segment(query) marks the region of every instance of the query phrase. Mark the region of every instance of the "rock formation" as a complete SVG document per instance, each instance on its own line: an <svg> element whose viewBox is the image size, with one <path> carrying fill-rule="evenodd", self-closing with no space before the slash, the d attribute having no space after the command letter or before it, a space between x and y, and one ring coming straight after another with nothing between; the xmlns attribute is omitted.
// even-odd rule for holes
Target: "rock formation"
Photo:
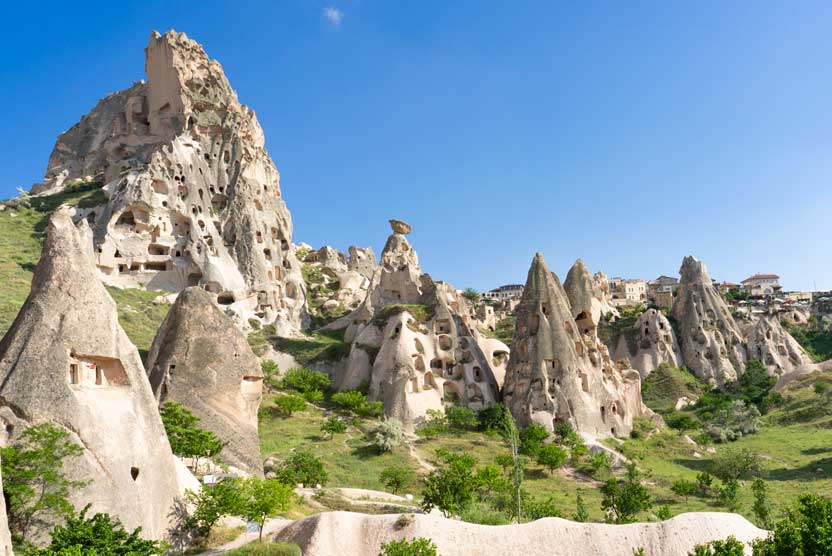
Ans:
<svg viewBox="0 0 832 556"><path fill-rule="evenodd" d="M192 411L200 420L200 426L215 433L226 444L220 456L226 463L249 472L262 475L262 464L259 445L257 413L260 404L263 378L259 361L250 348L246 337L214 303L212 295L200 288L190 287L182 292L164 320L153 342L148 358L148 370L151 387L160 404L168 401L180 403Z"/></svg>
<svg viewBox="0 0 832 556"><path fill-rule="evenodd" d="M363 248L349 246L349 259L348 266L349 270L356 272L369 279L373 276L376 268L376 260L374 252L371 247Z"/></svg>
<svg viewBox="0 0 832 556"><path fill-rule="evenodd" d="M680 271L681 277L676 299L673 305L672 314L676 321L684 363L701 379L715 386L719 386L736 379L743 372L746 359L744 339L726 304L715 288L704 263L691 256L684 258Z"/></svg>
<svg viewBox="0 0 832 556"><path fill-rule="evenodd" d="M279 330L287 334L298 329L306 319L304 286L292 244L292 221L281 195L278 173L264 146L264 137L254 112L239 102L219 63L208 58L202 47L184 34L171 31L163 35L154 32L147 47L145 68L148 80L106 97L82 120L59 137L50 158L43 183L33 189L34 193L60 191L69 180L92 178L102 182L109 200L105 206L79 212L93 224L97 266L106 283L123 286L145 285L149 288L178 292L189 286L201 286L245 320L254 316L268 322L276 321Z"/></svg>
<svg viewBox="0 0 832 556"><path fill-rule="evenodd" d="M5 501L0 500L0 555L5 556L13 556L11 537L9 527ZM0 477L0 491L2 491L2 477Z"/></svg>
<svg viewBox="0 0 832 556"><path fill-rule="evenodd" d="M517 324L504 384L504 402L522 427L536 421L552 432L558 421L569 421L576 430L591 437L604 437L630 434L634 417L648 414L641 401L640 378L636 371L613 364L606 349L582 312L576 322L564 290L557 277L548 268L539 252L532 262L522 298L517 310Z"/></svg>
<svg viewBox="0 0 832 556"><path fill-rule="evenodd" d="M329 246L324 246L318 250L310 252L303 260L304 274L306 280L308 309L312 317L328 318L341 316L350 310L357 308L366 297L375 267L375 258L371 248L349 247L350 255L349 264L345 254Z"/></svg>
<svg viewBox="0 0 832 556"><path fill-rule="evenodd" d="M329 326L345 330L345 338L353 344L343 372L336 382L341 390L358 388L362 383L369 383L370 398L383 402L385 415L400 419L408 428L420 421L429 409L440 409L446 404L458 403L477 409L497 401L509 349L501 342L484 338L476 329L473 311L467 301L448 284L434 281L420 270L417 255L405 237L411 228L406 223L394 220L390 222L393 230L381 255L381 264L374 272L366 299L357 309Z"/></svg>
<svg viewBox="0 0 832 556"><path fill-rule="evenodd" d="M595 329L603 318L610 314L617 315L617 310L608 302L604 286L609 287L603 274L593 277L581 259L577 259L573 266L569 270L563 286L575 318L582 333L591 329Z"/></svg>
<svg viewBox="0 0 832 556"><path fill-rule="evenodd" d="M83 455L67 463L63 469L71 479L89 481L88 485L71 492L71 500L78 509L91 502L93 512L106 512L116 517L129 529L141 526L143 535L158 539L166 536L171 511L179 489L174 459L138 352L119 325L115 303L101 283L93 259L91 234L85 221L76 229L67 210L61 209L50 220L41 259L35 271L30 294L10 329L0 344L0 425L14 437L33 424L49 421L67 431L74 442L84 447Z"/></svg>
<svg viewBox="0 0 832 556"><path fill-rule="evenodd" d="M642 380L660 365L666 363L679 367L683 365L682 357L674 331L670 323L661 311L651 308L643 312L638 319L629 330L625 330L615 339L614 360L626 359L633 368L637 370L641 376Z"/></svg>
<svg viewBox="0 0 832 556"><path fill-rule="evenodd" d="M814 368L813 361L802 347L789 333L784 330L776 316L764 316L759 319L749 333L747 347L749 359L759 360L769 369L770 373L778 377L793 373L799 369L805 372L811 372Z"/></svg>
<svg viewBox="0 0 832 556"><path fill-rule="evenodd" d="M316 514L288 525L277 534L276 541L298 543L303 553L319 556L377 556L383 543L394 540L424 537L431 539L442 556L504 556L508 555L543 556L632 556L638 548L644 548L649 556L682 556L691 553L696 545L724 539L732 535L744 543L767 536L767 532L756 527L740 515L714 512L686 513L665 521L619 525L573 522L558 518L545 518L530 523L495 526L479 525L432 515L369 515L342 511Z"/></svg>

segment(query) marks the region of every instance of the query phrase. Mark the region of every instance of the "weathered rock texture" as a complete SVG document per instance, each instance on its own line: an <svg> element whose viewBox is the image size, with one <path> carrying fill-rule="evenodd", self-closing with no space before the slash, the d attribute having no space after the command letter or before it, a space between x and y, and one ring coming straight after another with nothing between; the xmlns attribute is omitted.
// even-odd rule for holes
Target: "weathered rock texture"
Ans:
<svg viewBox="0 0 832 556"><path fill-rule="evenodd" d="M683 364L681 352L673 329L670 323L661 311L651 308L643 312L630 330L625 330L617 339L614 354L615 361L623 359L628 360L631 366L638 371L642 379L646 378L650 373L663 363L667 363L680 368Z"/></svg>
<svg viewBox="0 0 832 556"><path fill-rule="evenodd" d="M264 147L264 137L254 112L239 102L219 63L208 58L202 47L184 34L171 31L163 35L154 32L147 47L145 68L148 80L106 97L81 121L59 137L48 164L45 180L32 192L55 192L68 180L92 176L104 183L109 202L86 215L93 225L97 266L107 283L125 286L141 285L176 292L188 286L200 286L213 293L220 304L229 306L244 319L254 316L276 324L286 333L301 327L305 318L304 285L292 245L292 221L281 195L278 172Z"/></svg>
<svg viewBox="0 0 832 556"><path fill-rule="evenodd" d="M163 322L153 342L148 359L148 370L151 387L160 404L168 401L181 403L201 419L200 426L215 433L226 444L220 457L229 464L252 473L262 474L262 464L259 445L257 414L262 395L262 374L259 361L249 346L246 337L214 303L212 295L199 288L191 287L183 291Z"/></svg>
<svg viewBox="0 0 832 556"><path fill-rule="evenodd" d="M67 210L60 210L51 217L41 259L35 271L30 294L10 329L0 344L0 424L15 436L33 424L48 420L69 432L73 440L84 448L83 454L63 467L72 479L90 481L88 485L71 492L71 499L78 509L91 502L93 511L110 513L130 529L141 526L145 536L158 539L166 536L171 510L178 492L177 475L173 456L138 352L119 325L115 304L100 281L93 260L91 236L85 222L76 230Z"/></svg>
<svg viewBox="0 0 832 556"><path fill-rule="evenodd" d="M701 379L713 385L721 385L734 380L742 374L747 357L743 337L726 304L714 287L705 264L693 257L689 256L684 258L680 271L681 277L676 299L673 305L672 314L676 321L684 363Z"/></svg>
<svg viewBox="0 0 832 556"><path fill-rule="evenodd" d="M5 501L0 500L0 555L5 556L13 556L11 537L9 527ZM2 491L2 477L0 477L0 491Z"/></svg>
<svg viewBox="0 0 832 556"><path fill-rule="evenodd" d="M749 333L747 346L749 359L759 360L767 367L772 374L779 377L800 370L804 372L810 372L815 369L812 359L794 338L784 330L776 316L764 316L759 319Z"/></svg>
<svg viewBox="0 0 832 556"><path fill-rule="evenodd" d="M345 254L329 246L325 246L316 251L311 251L303 260L303 270L307 288L307 304L310 315L325 318L340 317L350 310L356 309L367 296L372 276L375 269L375 258L371 248L362 249L353 246L349 248L350 254L349 263Z"/></svg>
<svg viewBox="0 0 832 556"><path fill-rule="evenodd" d="M523 296L517 310L517 323L503 389L505 403L522 427L536 421L552 432L557 421L568 421L578 431L592 437L604 437L630 434L634 417L646 415L648 411L641 402L640 379L636 371L613 364L607 350L585 318L575 319L563 288L558 279L548 268L542 256L538 252L530 268Z"/></svg>
<svg viewBox="0 0 832 556"><path fill-rule="evenodd" d="M570 269L563 286L579 327L582 333L586 330L596 328L602 318L610 314L617 315L617 311L607 300L608 284L605 277L600 273L593 277L581 259L578 259ZM607 291L603 290L606 285Z"/></svg>
<svg viewBox="0 0 832 556"><path fill-rule="evenodd" d="M420 270L417 255L404 235L411 227L400 221L390 221L393 231L381 256L381 264L374 272L366 299L357 309L330 326L334 328L345 328L345 338L353 344L343 372L337 383L340 390L353 389L364 383L370 383L370 398L383 402L385 414L400 420L409 428L421 420L429 409L440 409L446 404L458 403L477 409L497 401L509 349L499 341L485 339L476 328L473 308L448 284L434 281Z"/></svg>
<svg viewBox="0 0 832 556"><path fill-rule="evenodd" d="M435 543L438 554L445 556L469 556L473 554L487 556L632 556L636 549L643 548L648 556L683 556L692 552L695 545L734 536L744 543L766 536L766 531L757 528L740 515L724 513L688 513L655 523L638 523L626 525L612 525L593 523L577 523L557 518L547 518L519 525L487 526L446 519L439 516L416 514L402 527L402 516L390 515L370 515L346 512L328 512L315 515L292 523L278 533L276 540L297 543L305 554L320 556L376 556L380 551L381 545L392 540L426 537Z"/></svg>

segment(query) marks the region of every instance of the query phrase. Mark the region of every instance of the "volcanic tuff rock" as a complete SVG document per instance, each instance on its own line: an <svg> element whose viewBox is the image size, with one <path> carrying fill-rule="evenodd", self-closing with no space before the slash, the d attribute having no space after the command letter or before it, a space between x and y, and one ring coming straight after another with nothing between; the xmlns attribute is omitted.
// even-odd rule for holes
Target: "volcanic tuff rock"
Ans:
<svg viewBox="0 0 832 556"><path fill-rule="evenodd" d="M369 279L375 271L377 265L374 250L370 247L364 248L349 246L349 260L348 264L349 270L356 272Z"/></svg>
<svg viewBox="0 0 832 556"><path fill-rule="evenodd" d="M78 509L91 502L93 512L106 512L116 517L129 529L141 526L143 535L158 539L166 536L171 511L179 488L174 460L139 353L119 325L115 303L101 283L93 259L91 237L86 221L76 230L67 209L55 213L50 220L41 259L35 271L30 294L10 329L0 344L0 424L15 437L32 424L49 421L66 430L74 441L84 447L83 455L65 464L64 470L71 479L90 481L88 485L71 492L71 500Z"/></svg>
<svg viewBox="0 0 832 556"><path fill-rule="evenodd" d="M229 306L243 321L254 316L276 324L285 335L298 329L306 319L304 285L291 241L293 222L281 196L279 174L264 147L264 137L254 112L239 102L219 63L210 59L201 46L182 33L171 31L163 35L152 33L146 52L147 83L141 82L105 98L81 121L59 137L49 161L44 182L33 189L34 193L59 191L71 180L89 177L102 181L109 200L105 206L78 212L93 224L97 266L107 284L126 286L139 285L176 292L197 284L216 296L218 303Z"/></svg>
<svg viewBox="0 0 832 556"><path fill-rule="evenodd" d="M0 500L0 553L3 556L13 556L11 537L9 529L8 520L5 502ZM0 491L2 491L2 477L0 477Z"/></svg>
<svg viewBox="0 0 832 556"><path fill-rule="evenodd" d="M401 221L390 221L393 231L381 256L381 265L376 269L365 301L358 309L332 324L332 328L346 328L345 336L352 344L344 372L337 382L339 389L353 389L369 381L371 399L383 402L385 414L400 420L409 428L421 420L429 409L441 409L445 403L460 403L477 410L497 401L508 350L504 344L482 337L475 327L473 311L465 299L450 285L434 281L419 268L417 256L402 232L411 228Z"/></svg>
<svg viewBox="0 0 832 556"><path fill-rule="evenodd" d="M291 523L276 535L276 540L297 543L305 553L320 556L377 556L383 543L393 540L428 537L437 545L437 553L447 556L516 556L631 556L641 547L651 556L679 556L691 553L696 545L724 539L732 534L743 543L766 536L767 532L756 527L740 515L714 512L688 513L660 522L617 525L594 523L577 523L558 518L546 518L528 523L496 526L481 525L429 515L415 514L402 525L402 515L370 515L348 512L325 512Z"/></svg>
<svg viewBox="0 0 832 556"><path fill-rule="evenodd" d="M784 330L776 316L764 316L759 319L751 330L748 336L748 357L762 362L769 370L771 374L779 377L800 370L806 372L810 372L815 369L812 359L794 338Z"/></svg>
<svg viewBox="0 0 832 556"><path fill-rule="evenodd" d="M224 461L246 471L262 475L262 469L257 424L257 413L262 395L262 374L259 361L250 348L246 337L214 303L212 295L199 288L191 287L182 292L164 320L153 342L148 358L149 382L159 403L169 401L181 403L201 419L200 426L215 433L225 444L221 456Z"/></svg>
<svg viewBox="0 0 832 556"><path fill-rule="evenodd" d="M743 372L746 359L746 353L743 337L726 304L714 287L705 264L691 256L686 256L680 269L681 278L677 295L671 312L676 321L684 363L701 379L713 385L721 385L734 380Z"/></svg>
<svg viewBox="0 0 832 556"><path fill-rule="evenodd" d="M631 329L626 331L618 338L614 353L615 360L626 359L634 369L638 371L642 379L646 378L650 373L663 363L668 363L677 367L683 366L682 357L674 331L670 323L661 311L651 308L643 312Z"/></svg>
<svg viewBox="0 0 832 556"><path fill-rule="evenodd" d="M537 422L552 432L557 422L568 420L577 431L593 437L603 437L630 434L634 417L646 415L650 412L641 402L640 379L636 371L613 364L605 347L585 321L576 322L565 293L556 275L550 272L539 252L532 262L522 298L517 310L517 324L504 384L504 402L522 426Z"/></svg>
<svg viewBox="0 0 832 556"><path fill-rule="evenodd" d="M595 328L604 316L610 314L617 315L617 311L607 300L608 286L605 275L598 273L594 279L581 259L577 259L568 272L563 286L572 309L573 315L579 323L578 327L582 329L582 322L585 327ZM607 291L603 290L606 284Z"/></svg>
<svg viewBox="0 0 832 556"><path fill-rule="evenodd" d="M304 272L307 282L307 300L310 313L314 315L319 306L328 316L337 315L358 307L362 301L366 298L375 264L375 259L371 248L350 247L350 255L349 264L345 254L329 246L324 246L318 250L310 252L303 260Z"/></svg>

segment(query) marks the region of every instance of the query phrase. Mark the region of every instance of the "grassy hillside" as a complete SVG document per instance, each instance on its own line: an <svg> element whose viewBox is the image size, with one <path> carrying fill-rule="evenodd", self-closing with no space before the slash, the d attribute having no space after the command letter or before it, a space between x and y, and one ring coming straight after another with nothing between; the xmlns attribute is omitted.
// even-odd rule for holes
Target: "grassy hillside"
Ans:
<svg viewBox="0 0 832 556"><path fill-rule="evenodd" d="M53 195L28 199L29 208L14 200L5 204L0 212L0 299L0 335L4 335L9 328L28 295L34 270L39 260L49 215L62 204L84 207L94 206L106 201L99 183L74 185L67 191ZM160 294L139 290L120 290L116 288L107 288L118 305L120 322L128 335L144 355L149 348L155 334L169 307L163 304L154 304L152 300Z"/></svg>

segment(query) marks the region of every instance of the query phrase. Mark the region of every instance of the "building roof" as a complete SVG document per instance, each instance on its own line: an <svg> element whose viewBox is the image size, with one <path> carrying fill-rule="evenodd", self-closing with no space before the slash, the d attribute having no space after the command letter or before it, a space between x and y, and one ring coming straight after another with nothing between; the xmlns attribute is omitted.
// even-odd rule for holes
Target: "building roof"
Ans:
<svg viewBox="0 0 832 556"><path fill-rule="evenodd" d="M675 284L679 282L677 278L664 275L662 275L657 278L649 282L649 284L657 284L661 282L670 282L671 284Z"/></svg>
<svg viewBox="0 0 832 556"><path fill-rule="evenodd" d="M762 274L758 273L742 281L743 284L754 281L758 280L779 279L779 276L775 274Z"/></svg>

